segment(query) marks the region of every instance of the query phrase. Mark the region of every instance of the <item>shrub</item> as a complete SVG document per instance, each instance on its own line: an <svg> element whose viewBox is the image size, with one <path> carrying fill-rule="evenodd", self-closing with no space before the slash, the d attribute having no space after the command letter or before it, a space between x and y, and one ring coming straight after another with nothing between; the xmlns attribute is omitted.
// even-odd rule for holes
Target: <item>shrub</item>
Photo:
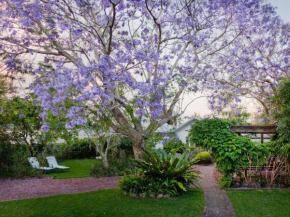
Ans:
<svg viewBox="0 0 290 217"><path fill-rule="evenodd" d="M4 164L9 167L9 166L13 165L14 160L13 159L13 155L18 152L23 153L26 155L30 152L28 152L28 147L25 145L17 145L6 143L5 144L1 142L0 143L0 164ZM0 167L0 172L1 170L1 165Z"/></svg>
<svg viewBox="0 0 290 217"><path fill-rule="evenodd" d="M123 136L122 135L121 140L120 144L117 147L120 153L124 152L127 156L129 155L133 155L133 145L131 140L129 140L131 139L125 136Z"/></svg>
<svg viewBox="0 0 290 217"><path fill-rule="evenodd" d="M144 194L148 196L152 195L156 196L160 194L165 194L169 195L174 196L178 195L179 189L178 185L176 180L168 178L166 179L149 177L132 175L130 176L126 176L121 180L119 182L119 187L124 191L130 194Z"/></svg>
<svg viewBox="0 0 290 217"><path fill-rule="evenodd" d="M20 178L25 176L29 176L31 174L32 170L27 159L28 159L29 155L26 154L22 152L15 152L12 156L13 164L9 167L10 169L13 173L16 178Z"/></svg>
<svg viewBox="0 0 290 217"><path fill-rule="evenodd" d="M44 171L43 170L33 169L29 163L27 158L31 156L26 152L24 151L18 151L14 153L13 153L12 157L13 163L9 168L11 172L12 171L15 178L20 178L33 176L42 177L44 173ZM47 163L45 157L46 156L40 155L37 156L40 165L48 166L46 165Z"/></svg>
<svg viewBox="0 0 290 217"><path fill-rule="evenodd" d="M88 140L90 139L75 139L69 144L63 144L61 145L62 153L62 158L67 159L76 159L91 158L96 156L95 146Z"/></svg>
<svg viewBox="0 0 290 217"><path fill-rule="evenodd" d="M164 144L163 149L168 153L173 153L171 154L179 153L183 153L185 148L186 148L186 145L180 140L175 138L171 138L168 142Z"/></svg>
<svg viewBox="0 0 290 217"><path fill-rule="evenodd" d="M198 174L192 170L192 165L197 161L193 160L188 160L188 156L184 154L179 158L175 157L175 155L170 153L168 154L164 151L156 150L152 150L146 149L144 152L145 160L136 159L136 165L140 173L140 177L133 176L129 176L120 181L120 188L125 191L131 193L145 193L148 195L152 194L156 195L161 194L177 195L184 191L188 189L190 184L197 180Z"/></svg>
<svg viewBox="0 0 290 217"><path fill-rule="evenodd" d="M227 188L231 187L232 179L231 177L220 177L219 182L220 187L223 188Z"/></svg>
<svg viewBox="0 0 290 217"><path fill-rule="evenodd" d="M119 187L124 191L131 194L140 194L146 192L147 192L148 187L148 183L145 178L144 176L140 177L136 175L131 175L129 176L124 176L119 182Z"/></svg>
<svg viewBox="0 0 290 217"><path fill-rule="evenodd" d="M102 165L104 164L94 164L92 168L90 174L95 177L101 177L106 176L104 177L117 176L122 176L128 174L130 174L135 168L135 164L134 166L133 160L129 159L120 160L116 159L109 159L110 163L110 164L109 168L106 168Z"/></svg>
<svg viewBox="0 0 290 217"><path fill-rule="evenodd" d="M208 152L202 151L204 152L200 152L196 154L195 158L198 162L199 163L211 163L211 156L209 152Z"/></svg>

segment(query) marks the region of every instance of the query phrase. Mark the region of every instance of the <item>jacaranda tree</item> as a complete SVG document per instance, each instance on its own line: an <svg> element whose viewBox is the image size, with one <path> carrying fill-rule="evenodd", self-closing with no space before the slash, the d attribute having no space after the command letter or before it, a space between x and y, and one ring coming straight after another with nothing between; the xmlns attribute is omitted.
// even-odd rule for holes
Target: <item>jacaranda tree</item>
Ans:
<svg viewBox="0 0 290 217"><path fill-rule="evenodd" d="M275 89L281 78L290 77L290 24L282 22L278 17L264 17L251 27L243 32L245 33L238 38L217 57L209 65L208 71L211 71L207 79L207 88L214 91L210 101L212 107L219 111L225 106L233 101L240 102L242 96L254 99L257 104L261 106L269 122L275 122L271 112L272 105L272 98L275 94Z"/></svg>
<svg viewBox="0 0 290 217"><path fill-rule="evenodd" d="M136 158L143 158L142 144L156 129L166 123L172 122L184 112L182 104L185 93L200 91L213 71L208 70L211 63L232 45L236 40L246 36L251 38L251 34L257 28L261 29L275 17L275 12L271 5L265 4L264 0L0 0L0 36L1 55L10 71L21 71L33 74L35 78L31 88L37 96L37 101L43 108L41 115L44 121L50 112L56 116L64 113L68 120L65 124L67 129L86 124L88 117L97 121L99 117L107 116L111 119L110 125L116 132L128 136L133 142L134 154ZM233 55L228 55L228 61L232 61ZM264 32L271 31L265 27Z"/></svg>

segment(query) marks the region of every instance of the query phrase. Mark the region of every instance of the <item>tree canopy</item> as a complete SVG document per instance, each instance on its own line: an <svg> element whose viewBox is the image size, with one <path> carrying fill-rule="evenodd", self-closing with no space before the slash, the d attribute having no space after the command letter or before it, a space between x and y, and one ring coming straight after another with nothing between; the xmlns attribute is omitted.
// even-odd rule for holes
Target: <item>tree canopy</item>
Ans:
<svg viewBox="0 0 290 217"><path fill-rule="evenodd" d="M229 89L229 85L223 85L226 81L233 84L241 78L238 73L247 75L249 79L265 72L261 69L258 74L250 64L243 70L243 63L251 56L253 51L258 52L261 45L254 47L249 43L258 43L258 39L262 34L271 35L282 23L276 15L274 8L263 0L138 0L49 0L1 0L0 16L1 30L0 44L2 57L10 71L19 71L33 74L35 78L31 88L37 96L37 101L43 108L41 115L44 122L50 113L56 116L64 113L67 119L66 128L71 129L78 125L86 125L87 117L97 119L103 116L111 118L110 126L117 132L128 136L133 142L135 158L143 157L142 144L156 129L166 123L171 123L184 112L183 98L185 94L208 89L214 85L218 88ZM219 94L219 104L227 99ZM242 61L237 57L243 55ZM221 93L215 89L216 93Z"/></svg>

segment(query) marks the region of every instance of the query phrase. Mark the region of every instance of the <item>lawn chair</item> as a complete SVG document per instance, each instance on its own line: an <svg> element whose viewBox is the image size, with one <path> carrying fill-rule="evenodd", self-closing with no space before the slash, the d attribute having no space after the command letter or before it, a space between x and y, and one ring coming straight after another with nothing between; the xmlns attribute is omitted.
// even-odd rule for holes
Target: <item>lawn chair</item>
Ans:
<svg viewBox="0 0 290 217"><path fill-rule="evenodd" d="M38 169L48 171L50 171L54 169L50 167L41 167L36 157L29 157L28 160L30 164L34 169Z"/></svg>
<svg viewBox="0 0 290 217"><path fill-rule="evenodd" d="M69 167L58 165L58 164L55 157L53 156L48 156L50 157L46 157L48 163L51 168L64 169L62 170L66 169L70 169Z"/></svg>

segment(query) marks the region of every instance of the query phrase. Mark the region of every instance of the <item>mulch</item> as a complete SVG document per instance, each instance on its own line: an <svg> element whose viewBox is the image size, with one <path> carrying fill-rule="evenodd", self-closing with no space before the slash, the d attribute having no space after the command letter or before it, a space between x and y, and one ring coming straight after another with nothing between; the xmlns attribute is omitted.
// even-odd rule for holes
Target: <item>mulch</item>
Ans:
<svg viewBox="0 0 290 217"><path fill-rule="evenodd" d="M85 178L58 179L53 179L52 177L36 178L14 179L0 179L0 201L7 201L48 196L53 195L66 194L70 194L74 193L94 191L104 189L116 188L118 186L118 182L122 177L119 176L115 177L107 177L95 178L91 177Z"/></svg>

